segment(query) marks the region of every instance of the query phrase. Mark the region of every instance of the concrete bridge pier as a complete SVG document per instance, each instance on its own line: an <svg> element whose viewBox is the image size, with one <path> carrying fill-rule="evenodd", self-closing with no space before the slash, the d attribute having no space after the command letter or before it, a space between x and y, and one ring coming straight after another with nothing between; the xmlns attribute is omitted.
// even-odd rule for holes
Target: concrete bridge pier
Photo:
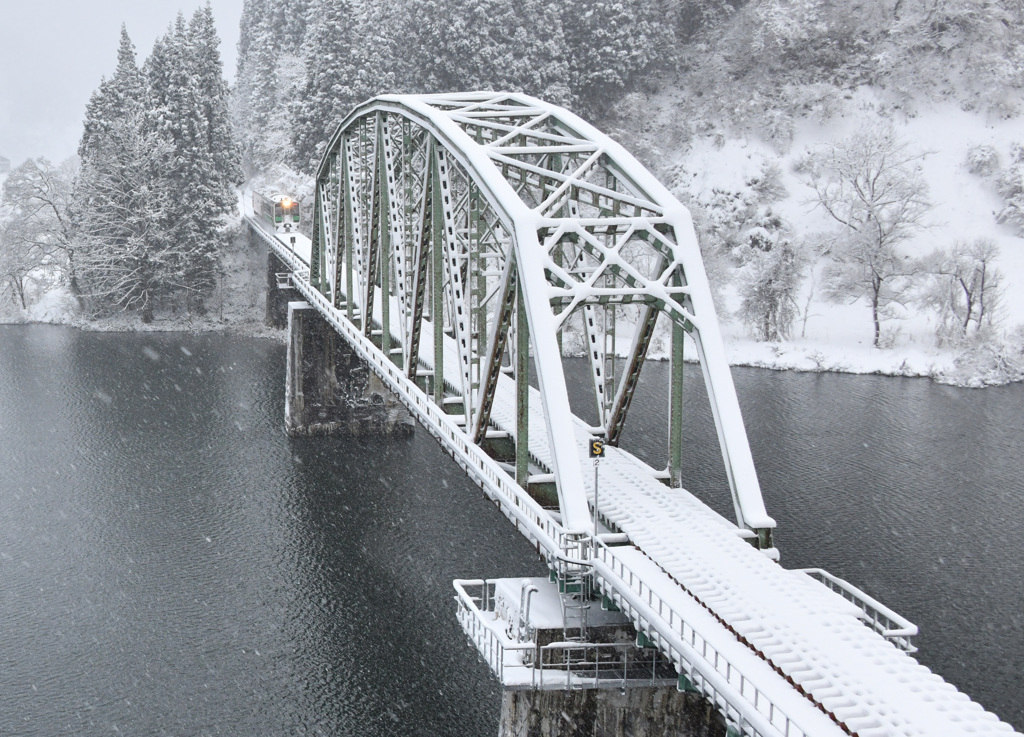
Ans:
<svg viewBox="0 0 1024 737"><path fill-rule="evenodd" d="M356 352L315 309L305 302L292 301L287 304L288 337L285 416L287 434L294 436L321 434L374 435L409 435L413 431L414 421L406 409L370 369Z"/></svg>
<svg viewBox="0 0 1024 737"><path fill-rule="evenodd" d="M652 687L630 687L624 689L610 688L565 690L504 690L503 695L499 737L724 737L727 733L724 720L699 693L681 692L672 686Z"/></svg>

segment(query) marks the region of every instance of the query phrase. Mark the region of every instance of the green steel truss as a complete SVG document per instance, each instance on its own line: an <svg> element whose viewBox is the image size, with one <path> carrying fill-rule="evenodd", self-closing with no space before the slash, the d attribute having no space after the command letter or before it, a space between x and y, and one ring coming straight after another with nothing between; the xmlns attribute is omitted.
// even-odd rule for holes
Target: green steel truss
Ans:
<svg viewBox="0 0 1024 737"><path fill-rule="evenodd" d="M567 530L586 530L589 513L561 363L562 346L574 346L589 357L596 423L589 431L614 445L620 442L642 367L655 335L664 334L672 362L666 481L678 487L686 429L682 397L684 342L690 344L701 365L717 427L738 524L756 532L762 545L770 545L771 519L764 510L689 213L620 146L569 112L524 95L495 93L380 97L357 107L340 125L327 146L317 177L310 279L319 291L461 425L469 441L487 449L525 489L553 478L562 520ZM516 418L514 431L499 429L492 420L501 381L515 382ZM540 401L551 453L529 453L529 403ZM537 391L528 389L531 362Z"/></svg>

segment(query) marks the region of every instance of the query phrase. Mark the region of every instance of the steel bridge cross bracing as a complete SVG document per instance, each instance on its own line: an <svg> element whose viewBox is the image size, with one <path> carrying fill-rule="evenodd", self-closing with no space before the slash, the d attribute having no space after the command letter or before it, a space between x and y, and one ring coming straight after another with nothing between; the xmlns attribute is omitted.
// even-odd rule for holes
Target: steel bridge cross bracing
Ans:
<svg viewBox="0 0 1024 737"><path fill-rule="evenodd" d="M588 569L592 581L678 669L680 688L697 689L740 734L791 737L1004 734L1013 730L910 657L917 628L853 586L822 571L787 571L776 563L770 535L774 522L765 514L689 215L643 168L605 136L564 110L525 96L482 92L453 95L382 97L354 109L331 139L318 173L312 241L268 234L250 217L250 225L290 267L292 285L359 353L547 560L566 586ZM732 493L736 524L724 519L678 485L682 444L682 359L684 339L700 360ZM617 447L652 336L659 330L672 356L668 469L660 473ZM561 361L562 342L575 340L588 353L596 426L571 415ZM606 439L598 511L595 481L585 472L588 447L600 435ZM475 604L460 594L460 620L471 621ZM593 533L591 513L599 513L606 530Z"/></svg>
<svg viewBox="0 0 1024 737"><path fill-rule="evenodd" d="M498 453L524 488L553 480L559 522L567 531L584 532L591 519L560 358L565 335L584 336L598 418L592 434L620 443L632 395L659 320L666 324L676 365L670 417L667 479L678 486L682 444L681 371L683 337L696 348L716 425L737 523L768 549L774 522L765 511L689 213L641 166L614 141L567 111L521 94L469 93L455 95L383 96L354 109L329 141L317 178L311 277L334 305L344 304L350 318L457 420L471 441ZM531 357L551 451L545 462L529 455L525 421L515 431L499 430L490 420L498 379L513 381L525 402L529 375L519 354ZM443 364L446 340L457 348L457 374Z"/></svg>

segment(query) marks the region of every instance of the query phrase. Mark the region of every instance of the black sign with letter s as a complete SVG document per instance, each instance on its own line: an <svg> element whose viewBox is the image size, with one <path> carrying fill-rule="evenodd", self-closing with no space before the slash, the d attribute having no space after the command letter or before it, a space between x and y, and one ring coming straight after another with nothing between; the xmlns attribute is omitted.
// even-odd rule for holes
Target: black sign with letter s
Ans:
<svg viewBox="0 0 1024 737"><path fill-rule="evenodd" d="M589 455L590 458L603 458L605 454L604 441L602 440L592 440L590 444Z"/></svg>

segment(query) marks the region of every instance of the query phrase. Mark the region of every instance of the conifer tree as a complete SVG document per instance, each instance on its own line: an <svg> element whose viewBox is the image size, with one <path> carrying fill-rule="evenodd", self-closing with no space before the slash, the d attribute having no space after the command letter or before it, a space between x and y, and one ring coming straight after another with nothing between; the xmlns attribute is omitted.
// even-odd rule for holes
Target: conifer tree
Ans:
<svg viewBox="0 0 1024 737"><path fill-rule="evenodd" d="M203 312L203 300L216 281L219 265L218 248L225 215L236 203L233 187L241 178L228 112L228 89L224 82L212 14L208 5L196 12L189 24L182 14L156 45L140 73L128 35L123 31L117 72L91 99L82 141L82 166L77 204L88 289L94 309L107 307L142 310L144 319L151 319L155 304L170 297L183 298L187 309Z"/></svg>
<svg viewBox="0 0 1024 737"><path fill-rule="evenodd" d="M242 147L242 165L247 176L251 176L272 164L267 145L274 110L278 103L278 90L276 74L279 53L271 21L273 16L267 0L245 0L242 14L235 96L235 112L236 130Z"/></svg>
<svg viewBox="0 0 1024 737"><path fill-rule="evenodd" d="M217 246L223 217L234 204L232 186L240 180L238 160L233 144L227 105L227 89L222 79L222 70L211 11L208 6L196 12L189 24L180 13L173 27L156 45L145 66L148 85L147 128L167 144L168 157L161 168L165 185L171 194L162 224L163 230L183 246L168 265L167 283L173 290L184 294L187 308L204 313L203 298L216 282L218 265Z"/></svg>
<svg viewBox="0 0 1024 737"><path fill-rule="evenodd" d="M670 63L674 46L674 27L665 20L671 16L664 0L584 0L564 7L563 22L570 63L570 83L578 109L588 116L601 117L622 94L636 86L653 68Z"/></svg>
<svg viewBox="0 0 1024 737"><path fill-rule="evenodd" d="M411 0L407 7L402 37L416 91L433 92L475 89L490 89L528 93L556 102L567 103L568 68L561 16L561 4L552 0Z"/></svg>
<svg viewBox="0 0 1024 737"><path fill-rule="evenodd" d="M213 284L213 274L204 279L200 264L207 261L211 244L204 242L201 221L206 208L198 209L206 187L201 182L206 166L199 158L205 153L207 134L205 120L201 113L198 82L193 73L191 45L184 16L180 12L174 25L156 44L144 67L148 85L148 94L145 117L145 128L164 143L165 156L159 163L159 182L154 184L170 193L159 226L170 239L188 245L189 249L163 265L169 270L164 276L166 285L173 293L195 289L199 292ZM197 278L206 283L191 284ZM186 297L189 307L194 302Z"/></svg>
<svg viewBox="0 0 1024 737"><path fill-rule="evenodd" d="M126 30L122 25L116 72L110 80L104 80L89 102L79 151L81 166L74 199L73 217L79 245L82 291L92 311L99 312L114 304L129 309L137 306L152 309L149 291L141 303L125 297L137 292L137 281L141 273L132 265L133 255L127 248L123 225L126 218L151 214L137 211L138 201L130 188L111 186L111 182L133 179L133 186L140 190L151 190L153 171L141 171L140 162L130 159L131 147L125 148L124 136L131 131L139 132L142 125L142 104L145 92L145 81L136 63L135 50ZM137 276L109 279L111 273Z"/></svg>
<svg viewBox="0 0 1024 737"><path fill-rule="evenodd" d="M301 171L312 172L318 163L321 150L331 132L357 100L353 84L359 75L359 66L354 47L354 31L352 23L352 3L348 0L313 0L305 44L307 65L305 83L293 109L293 139L294 152L293 165Z"/></svg>
<svg viewBox="0 0 1024 737"><path fill-rule="evenodd" d="M128 34L126 26L122 23L115 75L109 80L103 80L98 89L91 97L87 105L83 135L77 152L84 163L89 159L93 149L98 145L118 122L124 120L133 113L144 93L144 81L137 65L135 48Z"/></svg>
<svg viewBox="0 0 1024 737"><path fill-rule="evenodd" d="M139 311L144 322L152 322L155 305L168 293L167 276L180 260L179 243L164 227L172 195L159 174L171 156L168 144L158 135L144 128L145 119L140 108L114 124L82 172L83 185L79 189L81 260L85 295L93 312L99 314L117 310Z"/></svg>
<svg viewBox="0 0 1024 737"><path fill-rule="evenodd" d="M408 52L408 40L402 33L401 17L391 0L357 0L353 7L354 45L356 76L351 83L354 100L358 103L384 93L399 93L411 91Z"/></svg>
<svg viewBox="0 0 1024 737"><path fill-rule="evenodd" d="M229 109L229 88L223 77L223 68L218 47L219 41L211 8L208 2L204 7L197 10L192 17L188 32L192 57L190 61L197 81L201 116L205 122L207 160L210 166L210 175L207 181L210 187L211 201L221 213L229 210L235 203L233 187L241 182L240 162L237 148L234 144Z"/></svg>

